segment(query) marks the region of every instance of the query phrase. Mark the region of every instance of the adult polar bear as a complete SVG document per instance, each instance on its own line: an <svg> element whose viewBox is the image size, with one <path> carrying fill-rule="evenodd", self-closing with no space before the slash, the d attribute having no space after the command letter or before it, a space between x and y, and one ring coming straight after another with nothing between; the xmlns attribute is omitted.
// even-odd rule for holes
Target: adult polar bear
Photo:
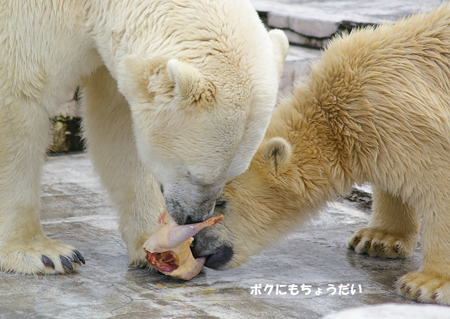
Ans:
<svg viewBox="0 0 450 319"><path fill-rule="evenodd" d="M162 184L167 209L179 223L205 219L227 179L244 171L263 136L275 103L279 77L288 46L287 39L281 31L267 33L249 1L239 0L137 0L119 1L97 0L40 1L26 2L10 0L0 2L0 269L24 273L62 273L85 261L73 247L46 237L39 223L39 181L44 152L48 143L49 117L54 116L78 83L84 82L85 130L93 160L103 182L120 211L120 228L133 263L145 262L141 244L157 227L156 221L164 202L160 191Z"/></svg>

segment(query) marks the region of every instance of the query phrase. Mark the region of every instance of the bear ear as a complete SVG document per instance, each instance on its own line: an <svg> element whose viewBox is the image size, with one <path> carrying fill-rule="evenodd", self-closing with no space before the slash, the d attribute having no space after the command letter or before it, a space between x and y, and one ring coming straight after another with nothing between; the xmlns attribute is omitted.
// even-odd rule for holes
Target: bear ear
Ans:
<svg viewBox="0 0 450 319"><path fill-rule="evenodd" d="M289 42L287 37L285 33L281 30L277 29L272 29L274 30L269 31L269 36L272 42L273 46L275 61L278 68L279 76L282 74L285 60L287 56L289 49Z"/></svg>
<svg viewBox="0 0 450 319"><path fill-rule="evenodd" d="M292 151L291 146L286 140L280 137L276 137L271 139L264 145L263 154L263 158L270 172L276 175L281 174L284 170L285 166L290 160Z"/></svg>
<svg viewBox="0 0 450 319"><path fill-rule="evenodd" d="M136 97L145 101L152 100L158 91L167 91L167 89L170 85L166 70L167 59L157 57L150 59L145 59L135 56L128 56L124 61L119 70L119 80L123 80L119 83L119 87L123 92L123 94L129 97Z"/></svg>
<svg viewBox="0 0 450 319"><path fill-rule="evenodd" d="M175 95L192 102L198 100L202 97L209 96L210 91L207 86L207 81L197 68L188 63L180 61L176 59L170 59L167 63L167 71L169 78L173 83Z"/></svg>

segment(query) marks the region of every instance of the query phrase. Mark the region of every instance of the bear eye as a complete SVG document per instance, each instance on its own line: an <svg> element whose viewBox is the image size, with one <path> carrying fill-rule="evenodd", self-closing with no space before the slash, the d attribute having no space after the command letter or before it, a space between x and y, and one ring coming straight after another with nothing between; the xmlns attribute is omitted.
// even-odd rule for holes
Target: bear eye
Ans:
<svg viewBox="0 0 450 319"><path fill-rule="evenodd" d="M215 208L224 208L226 205L226 200L222 198L220 198L216 200Z"/></svg>

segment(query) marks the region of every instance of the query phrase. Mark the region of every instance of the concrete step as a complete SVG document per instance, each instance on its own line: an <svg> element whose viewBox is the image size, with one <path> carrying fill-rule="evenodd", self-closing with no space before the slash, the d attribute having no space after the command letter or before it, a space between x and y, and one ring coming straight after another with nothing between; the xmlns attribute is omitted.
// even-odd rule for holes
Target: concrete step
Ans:
<svg viewBox="0 0 450 319"><path fill-rule="evenodd" d="M269 27L284 29L291 43L315 47L324 47L335 34L344 31L348 31L355 27L370 25L375 25L383 23L393 23L400 18L419 12L427 12L445 2L441 0L424 0L420 1L400 0L373 0L369 1L355 0L251 0L255 8Z"/></svg>

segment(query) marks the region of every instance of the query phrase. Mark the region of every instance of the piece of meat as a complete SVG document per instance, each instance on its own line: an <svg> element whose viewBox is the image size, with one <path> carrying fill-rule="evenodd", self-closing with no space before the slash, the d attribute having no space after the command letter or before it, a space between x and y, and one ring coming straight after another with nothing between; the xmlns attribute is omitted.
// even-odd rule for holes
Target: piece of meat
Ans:
<svg viewBox="0 0 450 319"><path fill-rule="evenodd" d="M223 219L223 215L217 216L200 223L184 225L178 225L170 215L165 211L159 217L158 222L161 226L155 233L151 235L145 243L143 248L146 253L146 260L157 270L167 275L185 280L189 280L197 275L201 270L205 261L204 257L195 259L192 254L190 247L193 240L193 236L205 227L214 225L219 221Z"/></svg>

